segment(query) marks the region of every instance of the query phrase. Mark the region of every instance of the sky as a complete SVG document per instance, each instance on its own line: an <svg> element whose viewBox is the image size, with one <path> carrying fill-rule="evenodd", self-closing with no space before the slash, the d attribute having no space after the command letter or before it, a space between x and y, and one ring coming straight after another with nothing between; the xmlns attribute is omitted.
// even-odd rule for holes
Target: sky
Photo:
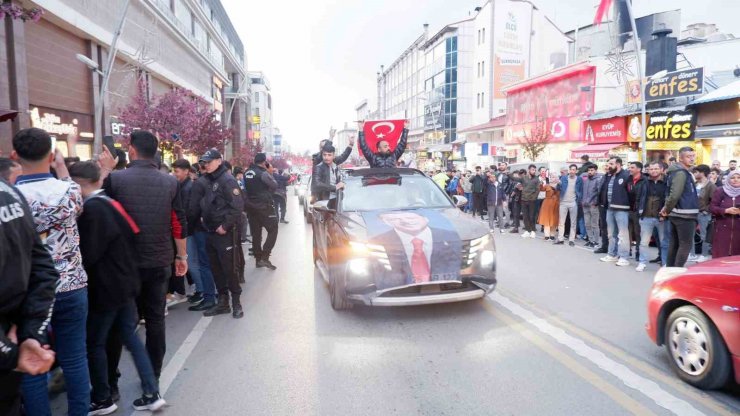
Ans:
<svg viewBox="0 0 740 416"><path fill-rule="evenodd" d="M446 24L469 17L475 7L483 5L485 0L295 0L271 1L221 0L245 47L248 71L262 70L271 84L274 126L281 128L284 144L290 145L293 151L315 150L320 140L327 137L330 127L339 128L356 118L354 107L366 98L374 106L376 91L376 74L381 64L390 65L423 31L423 23L430 23L430 31L436 31ZM682 9L682 27L695 22L716 23L721 31L740 36L740 0L633 0L635 15L640 16L660 11ZM598 0L532 0L563 32L592 22Z"/></svg>

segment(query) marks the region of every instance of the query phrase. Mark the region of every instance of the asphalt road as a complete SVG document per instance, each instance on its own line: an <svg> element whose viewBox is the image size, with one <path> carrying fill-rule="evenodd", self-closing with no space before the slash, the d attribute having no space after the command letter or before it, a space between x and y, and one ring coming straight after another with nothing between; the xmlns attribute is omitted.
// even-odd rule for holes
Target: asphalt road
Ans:
<svg viewBox="0 0 740 416"><path fill-rule="evenodd" d="M672 373L664 349L651 344L643 328L646 316L645 302L655 266L642 273L598 261L598 256L578 247L558 246L509 234L496 235L499 285L494 295L478 301L434 306L398 308L358 308L342 312L332 310L326 285L314 270L311 258L311 228L302 221L296 198L289 194L289 225L282 225L273 259L279 270L254 269L253 261L248 263L243 298L245 318L237 321L227 315L206 319L181 305L172 308L167 319L168 351L160 386L169 405L161 414L172 415L620 415L625 414L740 415L740 389L736 385L719 392L702 392L679 381ZM131 402L140 392L129 357L124 353L121 408L116 414L132 414ZM66 406L63 395L56 398L54 415L61 415Z"/></svg>

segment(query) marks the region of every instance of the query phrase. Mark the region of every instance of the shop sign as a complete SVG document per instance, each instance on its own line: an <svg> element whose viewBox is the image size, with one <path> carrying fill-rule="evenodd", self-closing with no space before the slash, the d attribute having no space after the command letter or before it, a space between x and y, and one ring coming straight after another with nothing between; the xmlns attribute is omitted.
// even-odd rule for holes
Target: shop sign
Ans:
<svg viewBox="0 0 740 416"><path fill-rule="evenodd" d="M585 142L590 143L622 143L627 141L627 132L625 119L622 117L617 117L601 120L590 120L585 122Z"/></svg>
<svg viewBox="0 0 740 416"><path fill-rule="evenodd" d="M703 94L704 74L704 67L701 68L694 68L678 71L670 72L663 77L650 80L646 83L645 90L645 102L658 101Z"/></svg>
<svg viewBox="0 0 740 416"><path fill-rule="evenodd" d="M443 127L443 119L442 102L438 101L424 106L424 127L425 131L434 130L441 130Z"/></svg>
<svg viewBox="0 0 740 416"><path fill-rule="evenodd" d="M532 7L526 3L505 1L507 2L497 2L493 26L494 34L493 38L494 46L493 95L496 100L505 98L503 90L505 86L518 82L526 78L528 62L531 28L531 19Z"/></svg>
<svg viewBox="0 0 740 416"><path fill-rule="evenodd" d="M655 112L651 113L646 130L646 141L688 141L693 140L696 119L693 111L677 111L673 112Z"/></svg>
<svg viewBox="0 0 740 416"><path fill-rule="evenodd" d="M637 115L629 117L629 121L627 129L627 133L628 141L640 141L642 138L642 129L641 116ZM649 120L648 115L646 115L646 120Z"/></svg>
<svg viewBox="0 0 740 416"><path fill-rule="evenodd" d="M90 115L82 114L61 110L57 110L34 106L30 111L31 123L32 127L40 128L47 131L51 135L59 135L61 136L72 135L76 137L89 138L93 137L92 128L92 118Z"/></svg>
<svg viewBox="0 0 740 416"><path fill-rule="evenodd" d="M740 125L735 125L726 127L714 126L700 127L695 130L695 138L699 139L718 138L731 137L735 137L740 136Z"/></svg>
<svg viewBox="0 0 740 416"><path fill-rule="evenodd" d="M547 140L550 143L580 141L581 121L579 117L552 117L538 123L527 123L505 126L504 131L504 144L518 144L532 134L532 130L544 123L539 129L545 128L549 136Z"/></svg>
<svg viewBox="0 0 740 416"><path fill-rule="evenodd" d="M112 122L111 125L111 134L115 136L123 135L124 134L125 124L123 123L116 122Z"/></svg>
<svg viewBox="0 0 740 416"><path fill-rule="evenodd" d="M641 101L641 89L639 80L629 80L626 85L626 100L627 104L639 104Z"/></svg>

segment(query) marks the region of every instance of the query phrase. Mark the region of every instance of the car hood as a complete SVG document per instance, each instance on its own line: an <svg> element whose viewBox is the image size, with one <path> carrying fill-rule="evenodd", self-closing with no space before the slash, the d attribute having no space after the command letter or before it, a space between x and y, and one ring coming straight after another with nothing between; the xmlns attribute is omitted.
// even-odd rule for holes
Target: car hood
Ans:
<svg viewBox="0 0 740 416"><path fill-rule="evenodd" d="M383 212L415 212L428 218L427 212L432 211L439 214L443 217L448 220L462 241L470 240L482 237L489 232L488 225L477 219L473 218L470 214L466 214L456 208L440 208L438 209L419 209L401 210L395 211L391 210ZM345 212L344 217L343 226L350 240L355 241L366 242L368 238L367 225L363 217L362 212Z"/></svg>
<svg viewBox="0 0 740 416"><path fill-rule="evenodd" d="M713 259L687 267L687 271L684 275L694 274L698 275L699 274L703 275L712 274L735 275L740 275L740 256L733 256L729 257L724 257Z"/></svg>

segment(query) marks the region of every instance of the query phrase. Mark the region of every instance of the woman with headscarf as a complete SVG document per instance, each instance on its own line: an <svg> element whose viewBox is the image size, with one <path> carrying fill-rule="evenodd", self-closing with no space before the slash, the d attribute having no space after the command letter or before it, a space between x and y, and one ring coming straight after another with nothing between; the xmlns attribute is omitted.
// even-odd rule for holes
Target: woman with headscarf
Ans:
<svg viewBox="0 0 740 416"><path fill-rule="evenodd" d="M549 179L549 183L540 184L540 191L546 194L540 209L537 223L543 226L544 230L544 240L555 240L555 231L559 223L559 217L560 193L556 187L557 178L553 177Z"/></svg>
<svg viewBox="0 0 740 416"><path fill-rule="evenodd" d="M714 217L715 221L712 254L713 258L740 255L740 172L735 172L729 173L723 186L718 188L713 195L711 202L710 210Z"/></svg>

